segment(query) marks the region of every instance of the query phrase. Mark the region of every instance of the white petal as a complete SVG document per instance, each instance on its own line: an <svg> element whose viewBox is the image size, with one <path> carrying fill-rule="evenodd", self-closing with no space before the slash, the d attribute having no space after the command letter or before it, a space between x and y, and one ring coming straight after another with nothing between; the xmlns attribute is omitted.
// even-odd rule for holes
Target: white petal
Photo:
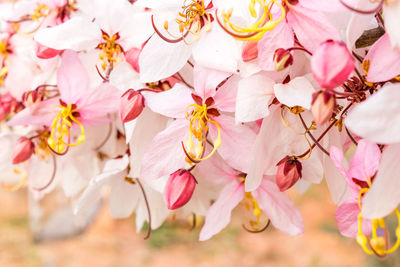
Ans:
<svg viewBox="0 0 400 267"><path fill-rule="evenodd" d="M101 37L101 32L97 25L89 20L85 17L76 17L71 19L64 23L54 27L46 28L39 31L35 34L35 40L45 46L53 48L59 50L69 49L77 51L89 49L94 49L98 44Z"/></svg>
<svg viewBox="0 0 400 267"><path fill-rule="evenodd" d="M400 1L394 1L388 5L386 4L383 5L384 18L385 22L385 27L386 31L389 35L392 45L398 49L400 49L400 33L399 29L400 21Z"/></svg>
<svg viewBox="0 0 400 267"><path fill-rule="evenodd" d="M227 34L217 25L213 24L212 30L204 34L198 42L194 44L193 49L193 57L196 63L206 67L214 69L234 73L237 69L237 63L240 58L239 48L236 41L232 37Z"/></svg>
<svg viewBox="0 0 400 267"><path fill-rule="evenodd" d="M274 97L274 93L273 89L274 81L262 73L259 73L243 79L239 81L236 103L236 109L235 118L236 122L248 122L257 120L265 117L269 114L269 110L268 106Z"/></svg>
<svg viewBox="0 0 400 267"><path fill-rule="evenodd" d="M304 77L297 77L292 80L287 84L275 84L274 87L275 95L279 102L288 106L288 107L301 106L306 109L311 109L312 95L315 91L314 87L312 85L309 80Z"/></svg>
<svg viewBox="0 0 400 267"><path fill-rule="evenodd" d="M125 181L123 176L118 177L113 177L112 185L112 190L110 196L110 210L112 218L125 218L130 216L136 207L138 203L141 192L139 192L138 184L131 184Z"/></svg>
<svg viewBox="0 0 400 267"><path fill-rule="evenodd" d="M143 82L154 82L171 76L180 70L185 65L191 54L192 50L191 46L187 45L183 42L175 43L169 43L160 38L157 34L154 34L148 41L144 47L139 58L140 76L140 80Z"/></svg>
<svg viewBox="0 0 400 267"><path fill-rule="evenodd" d="M400 99L400 84L387 84L376 93L366 100L366 101L359 104L352 110L350 112L348 116L345 120L345 125L353 132L359 136L368 139L377 143L385 144L396 143L400 142L400 102L396 100Z"/></svg>

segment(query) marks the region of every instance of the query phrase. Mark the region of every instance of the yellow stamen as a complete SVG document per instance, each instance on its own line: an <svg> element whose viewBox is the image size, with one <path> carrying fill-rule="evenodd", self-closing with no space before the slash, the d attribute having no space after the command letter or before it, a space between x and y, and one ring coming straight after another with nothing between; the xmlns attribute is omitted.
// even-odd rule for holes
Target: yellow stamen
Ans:
<svg viewBox="0 0 400 267"><path fill-rule="evenodd" d="M286 12L284 7L275 0L270 0L266 5L264 0L251 0L248 7L250 15L255 18L260 17L256 22L250 24L246 27L242 27L234 24L230 21L232 14L233 10L231 8L227 11L222 11L223 25L220 22L218 18L217 19L219 23L227 33L231 34L234 37L239 40L246 41L257 41L261 39L267 31L271 31L284 19ZM274 4L278 6L281 10L281 15L278 20L273 20L273 17L271 13L271 9ZM263 10L261 15L257 14L256 7L257 2L261 6Z"/></svg>
<svg viewBox="0 0 400 267"><path fill-rule="evenodd" d="M358 232L356 240L365 252L370 255L374 254L378 254L378 256L384 256L388 254L392 253L397 250L400 246L400 213L397 207L394 211L397 217L398 223L395 234L396 234L396 242L389 250L387 247L387 235L386 237L387 232L386 226L383 218L373 219L372 222L372 237L368 243L368 237L365 236L362 231L362 212L359 213L357 218L358 224ZM364 188L360 190L358 200L358 205L361 211L361 198L363 194L367 192L370 188ZM379 228L383 229L386 234L383 236L378 236L377 232Z"/></svg>
<svg viewBox="0 0 400 267"><path fill-rule="evenodd" d="M187 107L186 112L186 119L190 121L188 138L186 142L186 149L189 154L194 156L193 159L197 161L205 160L211 157L215 152L221 144L221 130L219 125L217 122L210 119L207 114L207 105L204 104L201 106L197 104L192 104ZM208 132L208 123L214 124L217 128L218 134L217 138L213 141L213 149L208 155L204 157L205 148L206 140L206 136ZM194 147L195 143L193 141L193 136L197 140L197 144L195 148ZM191 114L189 114L188 109L195 107ZM190 153L194 149L194 154Z"/></svg>
<svg viewBox="0 0 400 267"><path fill-rule="evenodd" d="M245 195L245 206L248 211L252 210L252 212L256 220L250 220L250 225L255 231L259 230L261 222L261 217L263 213L259 207L257 202L256 200L251 193L252 192L246 192Z"/></svg>
<svg viewBox="0 0 400 267"><path fill-rule="evenodd" d="M101 66L103 70L106 70L107 66L110 65L114 65L122 61L122 56L123 50L121 46L116 41L120 38L118 33L113 35L110 37L107 33L103 32L102 39L105 41L99 44L98 44L97 48L101 50L100 54L99 52L99 57L101 61Z"/></svg>
<svg viewBox="0 0 400 267"><path fill-rule="evenodd" d="M34 21L38 21L41 17L45 17L49 15L51 11L51 9L46 5L42 3L37 3L37 8L34 10L32 16L31 14L31 19Z"/></svg>
<svg viewBox="0 0 400 267"><path fill-rule="evenodd" d="M205 23L204 27L205 31L211 30L211 15L207 11L203 0L185 0L182 9L175 21L178 24L180 36L177 36L168 31L169 27L167 20L164 23L164 28L168 33L172 37L176 39L182 39L185 43L189 44L199 39L202 27L202 22ZM193 38L190 42L186 40L187 33L191 33ZM189 5L185 3L189 1Z"/></svg>
<svg viewBox="0 0 400 267"><path fill-rule="evenodd" d="M60 109L52 123L50 136L47 140L47 144L56 152L61 154L65 152L69 147L73 147L78 145L84 141L85 141L85 134L83 125L77 120L73 114L77 111L72 108L72 105L65 106L61 105L58 105L54 108L58 108ZM70 128L72 127L72 123L76 123L80 128L81 133L77 139L77 142L74 144L70 144L69 141L64 141L66 137L69 140L70 136Z"/></svg>

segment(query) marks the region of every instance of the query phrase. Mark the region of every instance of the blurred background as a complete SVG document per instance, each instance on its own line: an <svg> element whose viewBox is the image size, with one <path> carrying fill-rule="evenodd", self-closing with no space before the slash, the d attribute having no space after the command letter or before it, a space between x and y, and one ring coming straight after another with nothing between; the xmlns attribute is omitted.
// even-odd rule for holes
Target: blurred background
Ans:
<svg viewBox="0 0 400 267"><path fill-rule="evenodd" d="M314 186L303 195L293 195L294 199L304 218L305 232L302 236L291 237L270 227L263 233L254 234L244 231L241 226L242 222L238 210L234 213L231 225L209 241L198 242L199 227L192 229L189 220L177 220L172 217L159 229L153 231L149 240L142 240L146 232L136 233L133 218L118 220L112 219L107 206L102 207L94 221L83 234L54 241L35 242L29 227L28 202L26 189L11 193L0 188L0 267L35 267L39 266L50 267L77 267L82 266L111 267L140 266L172 266L176 267L209 266L249 267L256 266L321 266L325 267L336 266L400 266L400 252L382 259L366 255L357 244L355 240L343 237L339 234L334 218L335 206L331 201L325 184Z"/></svg>

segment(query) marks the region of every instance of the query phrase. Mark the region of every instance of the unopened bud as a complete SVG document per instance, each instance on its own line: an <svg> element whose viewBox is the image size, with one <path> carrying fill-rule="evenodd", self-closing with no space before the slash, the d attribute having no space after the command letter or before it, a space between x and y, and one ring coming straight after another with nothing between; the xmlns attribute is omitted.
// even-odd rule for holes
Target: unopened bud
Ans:
<svg viewBox="0 0 400 267"><path fill-rule="evenodd" d="M329 92L325 91L322 91L318 92L313 94L313 95L311 111L313 115L315 121L317 125L322 125L329 120L332 116L334 108L336 104L335 98L334 95Z"/></svg>
<svg viewBox="0 0 400 267"><path fill-rule="evenodd" d="M244 45L242 53L242 58L244 62L248 62L253 60L257 58L258 56L258 42L256 41L249 41L244 44Z"/></svg>
<svg viewBox="0 0 400 267"><path fill-rule="evenodd" d="M132 89L128 89L122 96L121 99L120 108L120 112L121 120L125 123L135 119L140 115L143 110L144 106L144 98L142 94Z"/></svg>
<svg viewBox="0 0 400 267"><path fill-rule="evenodd" d="M343 84L347 80L349 76L353 71L355 67L354 59L351 55L346 46L343 42L338 42L331 40L329 40L324 42L317 48L312 57L311 61L311 65L313 76L318 83L322 88L329 89L333 89Z"/></svg>
<svg viewBox="0 0 400 267"><path fill-rule="evenodd" d="M60 54L60 52L62 51L51 48L45 46L39 43L36 43L36 56L41 59L49 59L54 57Z"/></svg>
<svg viewBox="0 0 400 267"><path fill-rule="evenodd" d="M277 165L278 168L276 178L276 183L282 192L287 190L293 186L302 176L302 166L300 162L294 157L291 157L287 156L281 160Z"/></svg>
<svg viewBox="0 0 400 267"><path fill-rule="evenodd" d="M167 205L168 209L172 210L177 209L185 205L191 198L195 189L197 183L193 175L187 170L183 169L179 169L179 170L171 174L167 182L164 192L164 198Z"/></svg>
<svg viewBox="0 0 400 267"><path fill-rule="evenodd" d="M294 60L293 61L293 57L289 50L284 49L282 48L278 48L275 52L273 57L274 67L276 71L281 71L285 69L289 66L293 64Z"/></svg>
<svg viewBox="0 0 400 267"><path fill-rule="evenodd" d="M24 137L22 137L18 139L16 144L13 150L12 161L13 164L17 164L25 161L29 159L33 153L34 149L34 145L32 141L28 138Z"/></svg>

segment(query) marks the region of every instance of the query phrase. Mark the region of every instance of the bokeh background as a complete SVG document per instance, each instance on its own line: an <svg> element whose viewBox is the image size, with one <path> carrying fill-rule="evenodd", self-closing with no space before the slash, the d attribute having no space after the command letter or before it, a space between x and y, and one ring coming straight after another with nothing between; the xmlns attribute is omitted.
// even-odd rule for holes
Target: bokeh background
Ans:
<svg viewBox="0 0 400 267"><path fill-rule="evenodd" d="M135 233L134 217L122 220L112 219L107 206L102 207L95 220L83 234L55 241L35 242L29 227L28 202L26 189L11 193L0 188L0 267L53 267L69 267L92 266L100 267L153 266L172 266L176 267L201 266L257 267L262 266L308 266L312 267L351 266L385 267L400 266L400 251L382 260L372 256L367 256L359 247L354 240L343 237L338 232L334 218L335 206L330 200L329 193L325 184L314 186L303 195L292 194L303 216L305 225L305 232L302 236L291 237L270 227L264 233L252 234L244 231L241 226L243 221L238 211L234 212L231 225L209 241L198 242L199 227L192 229L188 220L178 220L171 217L160 229L153 231L149 240L143 240L145 232Z"/></svg>

